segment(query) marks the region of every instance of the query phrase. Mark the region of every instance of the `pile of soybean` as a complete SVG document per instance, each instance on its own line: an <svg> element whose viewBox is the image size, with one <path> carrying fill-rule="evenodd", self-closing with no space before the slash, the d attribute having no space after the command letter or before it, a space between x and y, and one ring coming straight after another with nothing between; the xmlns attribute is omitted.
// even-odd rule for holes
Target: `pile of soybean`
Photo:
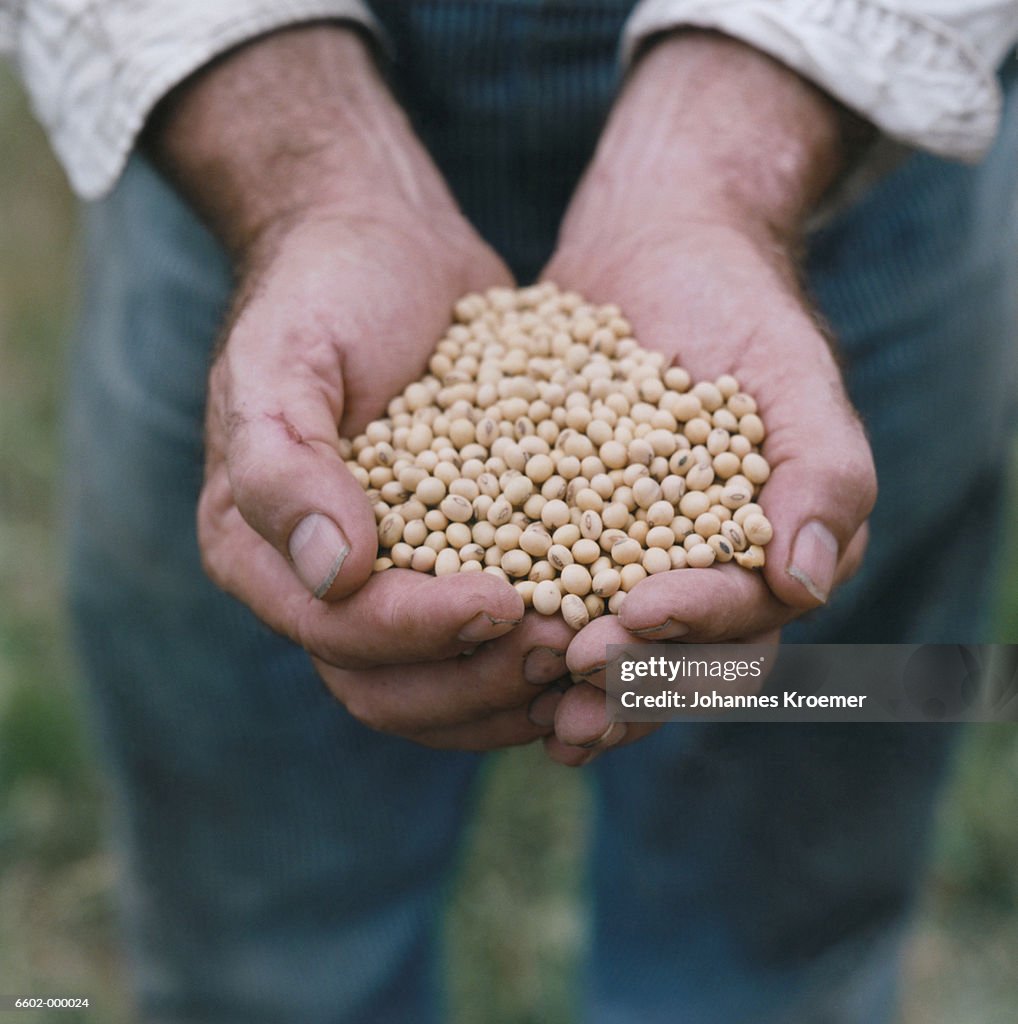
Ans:
<svg viewBox="0 0 1018 1024"><path fill-rule="evenodd" d="M390 402L386 418L372 422L361 436L343 442L343 457L375 505L380 549L376 572L395 566L429 573L486 572L512 583L528 606L545 615L560 613L575 630L606 611L617 614L629 590L650 574L732 561L751 570L762 566L773 528L754 499L771 470L759 450L766 434L754 400L731 375L694 383L686 369L669 365L665 355L641 347L617 305L590 305L579 295L547 282L519 289L497 288L464 297L454 307L455 320L429 360L428 374Z"/></svg>

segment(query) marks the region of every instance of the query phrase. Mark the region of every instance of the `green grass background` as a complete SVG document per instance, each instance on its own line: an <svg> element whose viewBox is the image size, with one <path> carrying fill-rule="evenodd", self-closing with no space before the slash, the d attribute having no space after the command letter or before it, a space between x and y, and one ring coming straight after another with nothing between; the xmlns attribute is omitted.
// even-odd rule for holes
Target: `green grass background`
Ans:
<svg viewBox="0 0 1018 1024"><path fill-rule="evenodd" d="M132 1020L111 910L116 869L103 846L101 789L85 737L61 604L60 513L56 479L65 336L72 300L73 205L62 177L11 76L0 68L0 994L88 994L93 1007L86 1015L23 1013L18 1020L119 1024ZM568 1024L573 1021L572 969L583 948L585 926L577 873L583 858L585 795L580 775L548 767L537 749L493 757L480 797L480 815L465 847L461 883L452 897L449 936L453 1024ZM1018 1018L1018 727L986 726L971 730L940 816L936 853L909 954L901 1024L1013 1024ZM1011 535L996 634L1001 641L1018 641L1018 549Z"/></svg>

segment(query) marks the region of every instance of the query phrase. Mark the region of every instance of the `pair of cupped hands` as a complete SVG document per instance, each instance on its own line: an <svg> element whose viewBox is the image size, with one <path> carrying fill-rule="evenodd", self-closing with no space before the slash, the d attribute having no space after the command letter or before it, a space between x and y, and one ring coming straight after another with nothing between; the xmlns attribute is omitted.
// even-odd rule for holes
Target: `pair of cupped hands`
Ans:
<svg viewBox="0 0 1018 1024"><path fill-rule="evenodd" d="M206 569L215 582L308 652L327 687L355 718L373 728L438 748L485 750L542 740L552 760L574 766L645 735L654 727L612 722L603 693L607 644L772 640L786 621L823 603L862 557L876 482L866 437L846 395L830 346L798 287L793 251L803 218L836 171L817 165L837 134L800 139L802 115L828 102L783 69L730 40L684 35L651 48L631 75L561 226L558 245L542 276L595 302L618 303L643 346L664 352L700 380L732 373L757 400L769 434L764 449L773 471L759 499L775 529L762 573L727 565L654 574L632 589L619 615L604 615L575 633L559 618L528 612L512 586L486 573L434 577L398 568L372 575L378 540L372 506L339 454L339 439L359 434L407 384L421 376L459 296L514 282L504 263L458 211L442 180L356 42L342 41L358 79L345 81L338 117L353 120L335 164L331 144L270 154L243 152L218 165L219 193L202 192L186 162L207 123L212 142L220 98L235 114L237 94L299 61L306 70L346 32L315 39L311 28L278 38L275 54L242 53L209 78L220 93L185 95L167 119L160 159L237 255L239 284L232 317L209 381L206 478L198 510L199 540ZM747 106L747 137L737 139L739 104ZM172 135L181 115L189 118L191 137Z"/></svg>

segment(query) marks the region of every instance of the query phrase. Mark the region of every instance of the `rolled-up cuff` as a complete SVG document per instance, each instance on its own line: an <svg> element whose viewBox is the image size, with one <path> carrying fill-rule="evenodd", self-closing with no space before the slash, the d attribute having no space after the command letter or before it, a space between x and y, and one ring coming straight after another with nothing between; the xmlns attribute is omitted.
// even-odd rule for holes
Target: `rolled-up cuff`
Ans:
<svg viewBox="0 0 1018 1024"><path fill-rule="evenodd" d="M934 18L892 9L869 0L642 0L628 20L623 37L623 60L629 62L648 37L683 26L716 30L744 41L786 65L871 122L890 139L949 158L975 162L985 154L997 132L1002 105L1001 92L993 69L968 39Z"/></svg>
<svg viewBox="0 0 1018 1024"><path fill-rule="evenodd" d="M163 4L28 4L14 28L19 66L37 115L45 127L75 191L84 198L99 198L113 186L153 106L176 85L219 54L247 40L287 25L317 20L351 20L378 34L377 26L361 0L178 0Z"/></svg>

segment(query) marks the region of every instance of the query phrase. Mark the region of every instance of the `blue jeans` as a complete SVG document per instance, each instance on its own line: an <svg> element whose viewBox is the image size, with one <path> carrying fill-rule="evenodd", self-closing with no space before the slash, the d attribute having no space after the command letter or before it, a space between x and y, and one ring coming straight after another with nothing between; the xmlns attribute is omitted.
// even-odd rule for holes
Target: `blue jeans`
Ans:
<svg viewBox="0 0 1018 1024"><path fill-rule="evenodd" d="M125 928L144 1020L161 1024L374 1024L442 1021L437 965L439 916L481 756L427 750L362 728L325 693L303 653L271 632L202 576L193 514L201 478L202 413L208 356L230 292L229 266L216 244L146 162L135 157L112 196L86 209L85 301L77 336L69 418L68 474L74 620L112 787L116 846L122 857ZM892 1012L898 951L951 741L941 727L674 726L598 761L586 774L596 789L590 876L593 934L580 1017L595 1024L877 1024ZM825 641L981 640L996 552L1012 395L1018 265L1015 223L1018 111L1011 105L1004 134L990 159L974 170L916 155L811 241L808 281L842 343L849 388L872 436L881 486L866 566L827 608L787 630L791 639ZM615 47L628 2L376 3L398 55L393 82L467 213L525 281L549 255L564 205L590 153L616 86Z"/></svg>

